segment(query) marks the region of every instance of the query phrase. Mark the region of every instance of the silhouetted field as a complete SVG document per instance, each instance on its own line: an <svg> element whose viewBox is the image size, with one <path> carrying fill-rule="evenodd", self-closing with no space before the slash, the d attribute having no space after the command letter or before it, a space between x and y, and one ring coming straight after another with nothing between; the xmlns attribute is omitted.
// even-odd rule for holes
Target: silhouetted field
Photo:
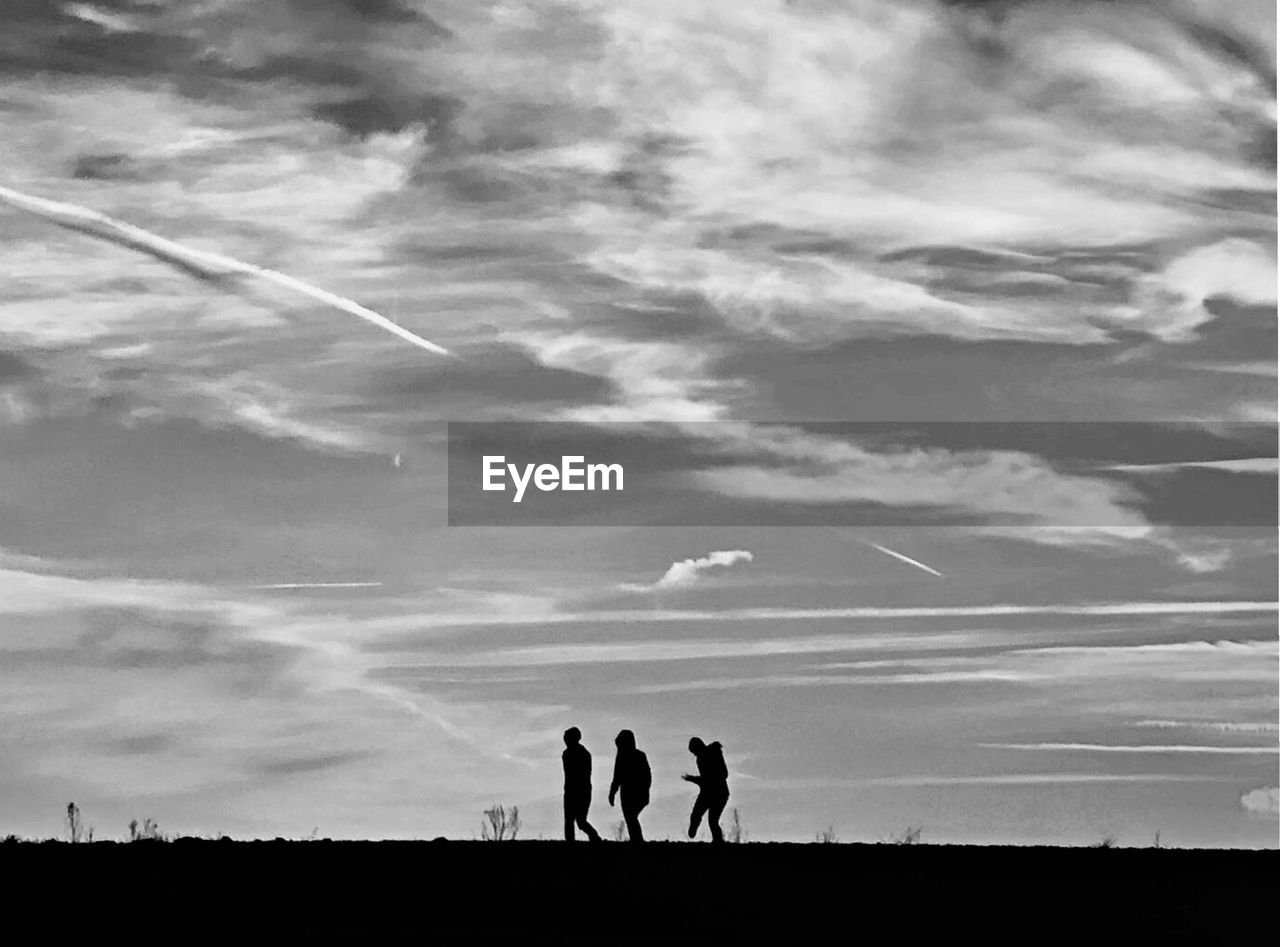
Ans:
<svg viewBox="0 0 1280 947"><path fill-rule="evenodd" d="M781 938L785 935L893 938L905 942L969 932L985 941L1075 937L1110 943L1119 936L1206 942L1230 939L1267 922L1280 874L1280 853L1271 851L787 844L708 845L658 842L641 847L610 843L420 841L416 842L242 842L181 839L174 842L68 844L47 842L0 845L8 917L33 916L63 932L75 927L103 930L123 922L169 926L173 933L371 934L393 931L419 938L575 939L600 942Z"/></svg>

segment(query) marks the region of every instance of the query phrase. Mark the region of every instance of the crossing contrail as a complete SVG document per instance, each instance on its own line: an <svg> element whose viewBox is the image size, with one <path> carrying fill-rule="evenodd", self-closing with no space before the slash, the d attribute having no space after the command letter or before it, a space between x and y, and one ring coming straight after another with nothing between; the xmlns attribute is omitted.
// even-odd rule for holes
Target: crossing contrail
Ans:
<svg viewBox="0 0 1280 947"><path fill-rule="evenodd" d="M142 252L199 278L214 281L231 273L253 276L276 284L363 319L422 349L441 355L450 355L448 350L413 333L376 312L357 303L282 273L219 254L188 247L87 208L27 195L0 185L0 202L29 212L54 224Z"/></svg>
<svg viewBox="0 0 1280 947"><path fill-rule="evenodd" d="M865 540L859 540L860 542L898 560L913 566L937 577L945 578L944 574L919 561L881 545Z"/></svg>

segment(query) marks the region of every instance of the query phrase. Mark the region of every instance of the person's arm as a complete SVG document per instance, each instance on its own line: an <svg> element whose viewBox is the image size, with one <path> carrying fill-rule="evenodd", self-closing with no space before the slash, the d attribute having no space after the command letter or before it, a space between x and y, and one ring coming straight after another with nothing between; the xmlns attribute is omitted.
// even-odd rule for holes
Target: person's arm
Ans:
<svg viewBox="0 0 1280 947"><path fill-rule="evenodd" d="M615 759L615 763L612 781L609 793L608 800L611 807L614 805L616 795L620 785L621 753Z"/></svg>
<svg viewBox="0 0 1280 947"><path fill-rule="evenodd" d="M702 782L701 777L683 773L682 778L684 780L700 786Z"/></svg>

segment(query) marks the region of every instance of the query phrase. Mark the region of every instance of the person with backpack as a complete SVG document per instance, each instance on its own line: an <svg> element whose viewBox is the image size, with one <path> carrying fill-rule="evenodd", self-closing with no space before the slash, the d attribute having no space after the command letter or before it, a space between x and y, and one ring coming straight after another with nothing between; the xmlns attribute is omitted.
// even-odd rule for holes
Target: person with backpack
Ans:
<svg viewBox="0 0 1280 947"><path fill-rule="evenodd" d="M613 806L617 795L621 792L621 807L630 841L638 843L644 840L639 818L640 813L649 803L652 777L646 754L637 748L635 736L631 730L625 729L620 731L615 739L617 750L613 778L609 794L609 805Z"/></svg>
<svg viewBox="0 0 1280 947"><path fill-rule="evenodd" d="M699 792L693 805L688 833L690 839L695 838L702 819L706 815L713 843L721 843L724 839L719 823L720 817L727 804L729 795L727 766L723 756L722 746L718 741L706 745L698 736L689 740L688 748L697 761L698 775L684 774L682 778L698 786Z"/></svg>

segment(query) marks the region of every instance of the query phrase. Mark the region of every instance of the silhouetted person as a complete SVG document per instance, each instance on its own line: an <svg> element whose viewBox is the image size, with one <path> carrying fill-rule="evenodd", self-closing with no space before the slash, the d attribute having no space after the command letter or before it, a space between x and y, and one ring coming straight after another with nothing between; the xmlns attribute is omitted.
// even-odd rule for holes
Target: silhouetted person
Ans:
<svg viewBox="0 0 1280 947"><path fill-rule="evenodd" d="M591 781L592 765L591 753L581 744L581 733L577 727L572 727L565 731L563 737L566 748L561 755L564 773L564 832L566 841L575 841L575 825L583 831L591 841L600 841L600 836L587 820L590 805L592 789Z"/></svg>
<svg viewBox="0 0 1280 947"><path fill-rule="evenodd" d="M621 806L630 841L639 843L644 841L639 818L640 813L649 803L652 777L646 754L637 749L634 733L624 728L615 739L617 751L612 782L609 795L610 806L614 805L615 796L621 792Z"/></svg>
<svg viewBox="0 0 1280 947"><path fill-rule="evenodd" d="M728 773L720 742L714 742L708 745L695 736L689 741L688 748L697 760L698 776L684 774L682 778L697 785L699 792L693 806L688 833L689 838L695 838L702 818L706 815L713 842L717 843L724 842L719 820L729 798Z"/></svg>

